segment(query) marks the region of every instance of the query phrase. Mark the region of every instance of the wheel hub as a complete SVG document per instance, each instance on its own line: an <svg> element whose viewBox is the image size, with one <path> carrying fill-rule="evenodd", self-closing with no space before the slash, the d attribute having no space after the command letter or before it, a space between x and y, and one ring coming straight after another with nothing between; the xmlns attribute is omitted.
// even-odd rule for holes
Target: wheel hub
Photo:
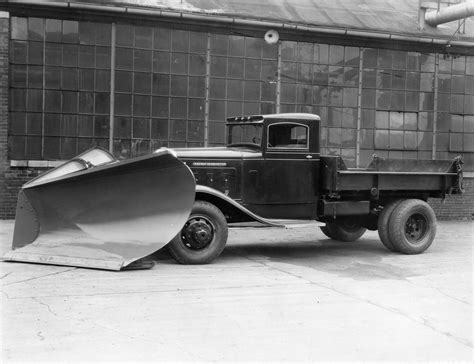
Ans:
<svg viewBox="0 0 474 364"><path fill-rule="evenodd" d="M405 235L409 241L413 242L417 242L421 240L425 235L427 231L427 223L426 218L420 214L416 214L409 217L405 225Z"/></svg>
<svg viewBox="0 0 474 364"><path fill-rule="evenodd" d="M194 250L198 250L202 249L206 247L212 242L214 235L214 230L212 224L206 219L202 217L193 217L186 223L182 231L182 239L185 245L189 248Z"/></svg>

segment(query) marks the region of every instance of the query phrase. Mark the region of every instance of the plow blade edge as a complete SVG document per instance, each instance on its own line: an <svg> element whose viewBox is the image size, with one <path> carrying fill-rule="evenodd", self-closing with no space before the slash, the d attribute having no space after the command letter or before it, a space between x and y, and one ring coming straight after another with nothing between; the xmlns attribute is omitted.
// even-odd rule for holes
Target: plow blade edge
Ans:
<svg viewBox="0 0 474 364"><path fill-rule="evenodd" d="M94 148L59 167L51 170L25 184L19 194L12 250L4 256L4 260L115 270L119 270L165 246L181 229L190 213L195 195L195 181L191 171L167 150L159 150L152 154L120 162L103 149Z"/></svg>

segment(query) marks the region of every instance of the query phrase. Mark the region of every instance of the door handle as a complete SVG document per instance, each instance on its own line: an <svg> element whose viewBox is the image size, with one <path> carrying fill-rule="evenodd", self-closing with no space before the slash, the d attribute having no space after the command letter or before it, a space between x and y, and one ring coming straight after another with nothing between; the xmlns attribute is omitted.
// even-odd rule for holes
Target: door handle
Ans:
<svg viewBox="0 0 474 364"><path fill-rule="evenodd" d="M306 157L304 158L308 159L312 159L313 158L312 155L306 155Z"/></svg>

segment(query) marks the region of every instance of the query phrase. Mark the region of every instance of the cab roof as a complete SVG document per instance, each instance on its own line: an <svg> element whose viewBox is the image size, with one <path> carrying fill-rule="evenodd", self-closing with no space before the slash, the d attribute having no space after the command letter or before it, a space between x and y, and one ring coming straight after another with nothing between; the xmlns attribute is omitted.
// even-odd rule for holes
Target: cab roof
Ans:
<svg viewBox="0 0 474 364"><path fill-rule="evenodd" d="M269 119L288 120L311 120L318 121L321 119L318 115L306 113L281 113L279 114L253 115L249 116L239 116L231 117L227 118L227 122L231 123L250 122L262 122Z"/></svg>

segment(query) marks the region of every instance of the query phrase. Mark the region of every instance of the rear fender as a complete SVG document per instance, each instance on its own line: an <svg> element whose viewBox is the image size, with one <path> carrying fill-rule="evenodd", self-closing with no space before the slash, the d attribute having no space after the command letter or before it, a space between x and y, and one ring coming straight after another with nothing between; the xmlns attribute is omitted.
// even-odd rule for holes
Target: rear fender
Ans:
<svg viewBox="0 0 474 364"><path fill-rule="evenodd" d="M252 212L242 205L228 196L219 191L207 186L200 185L196 185L196 200L202 200L207 201L213 204L223 212L227 219L228 223L247 222L258 222L267 226L271 226L282 227L282 225L268 219L262 217Z"/></svg>

